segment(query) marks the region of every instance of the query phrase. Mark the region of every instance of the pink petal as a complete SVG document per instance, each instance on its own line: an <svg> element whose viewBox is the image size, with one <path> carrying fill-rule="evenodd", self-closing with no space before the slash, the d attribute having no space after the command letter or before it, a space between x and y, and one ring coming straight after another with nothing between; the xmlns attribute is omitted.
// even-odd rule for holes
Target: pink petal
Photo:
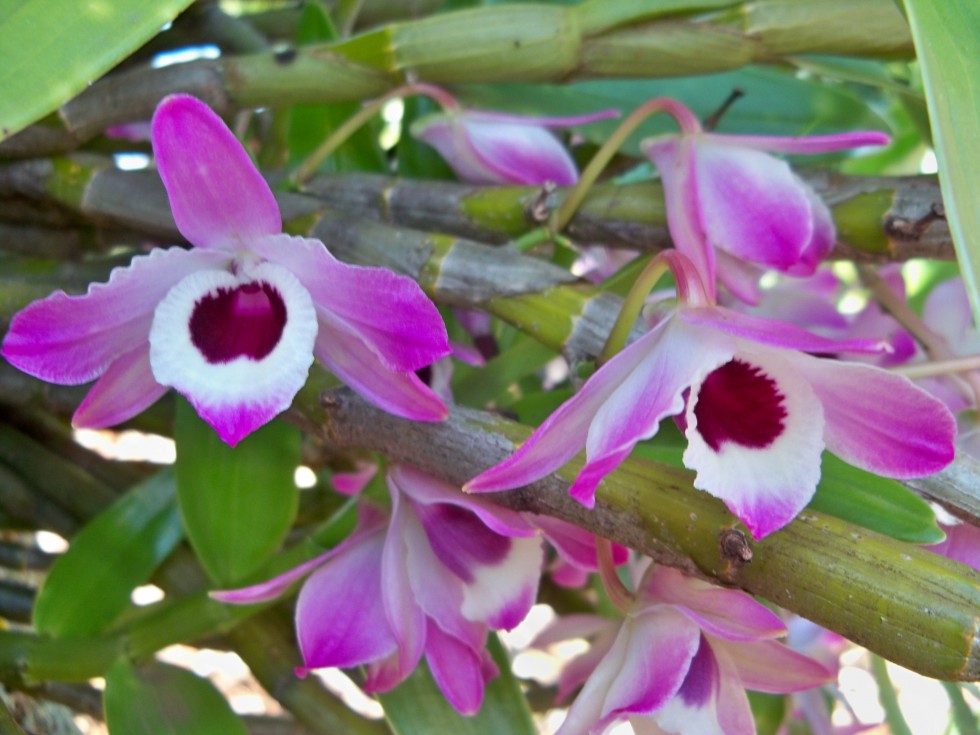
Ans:
<svg viewBox="0 0 980 735"><path fill-rule="evenodd" d="M695 140L690 136L662 136L642 141L641 146L644 152L655 163L663 182L665 203L669 230L675 247L689 259L709 292L714 294L715 282L715 250L710 245L700 215L698 171L695 162Z"/></svg>
<svg viewBox="0 0 980 735"><path fill-rule="evenodd" d="M813 228L811 237L801 253L800 259L794 264L785 269L786 273L799 277L805 277L813 275L820 264L829 254L836 242L836 228L830 211L820 197L806 184L800 180L801 184L810 204L813 221Z"/></svg>
<svg viewBox="0 0 980 735"><path fill-rule="evenodd" d="M394 371L386 367L376 351L345 323L338 321L322 310L318 310L319 328L314 350L316 356L334 375L371 402L394 415L419 421L443 421L448 415L448 410L441 399L412 372Z"/></svg>
<svg viewBox="0 0 980 735"><path fill-rule="evenodd" d="M576 735L600 731L617 720L631 714L653 714L675 695L683 682L701 637L698 628L679 613L669 608L660 608L625 620L610 650L596 668L573 703L557 735Z"/></svg>
<svg viewBox="0 0 980 735"><path fill-rule="evenodd" d="M710 136L703 136L695 145L694 161L697 171L698 203L702 226L711 244L743 259L783 270L797 263L813 234L812 210L805 186L786 163L760 151L738 146L720 144Z"/></svg>
<svg viewBox="0 0 980 735"><path fill-rule="evenodd" d="M388 477L389 482L397 486L397 490L407 495L417 503L428 504L448 504L460 507L474 514L487 528L500 535L512 537L527 537L536 535L536 529L520 513L507 509L481 498L465 495L459 488L408 465L396 465L390 471Z"/></svg>
<svg viewBox="0 0 980 735"><path fill-rule="evenodd" d="M738 299L744 303L757 306L761 299L759 281L764 271L762 267L740 259L724 251L720 250L715 253L718 280Z"/></svg>
<svg viewBox="0 0 980 735"><path fill-rule="evenodd" d="M540 125L486 118L479 113L462 112L447 114L438 114L421 119L412 126L411 135L435 148L462 180L473 183L541 185L549 181L559 185L573 185L578 180L578 172L574 162L567 150L553 134Z"/></svg>
<svg viewBox="0 0 980 735"><path fill-rule="evenodd" d="M941 525L946 534L946 539L938 544L924 547L929 550L942 555L978 570L980 570L980 528L965 522L961 522L954 525Z"/></svg>
<svg viewBox="0 0 980 735"><path fill-rule="evenodd" d="M170 248L153 250L147 255L134 258L129 266L113 269L107 283L91 285L85 295L69 296L60 291L32 304L14 316L3 344L2 354L14 366L42 380L62 384L78 384L90 381L102 374L117 357L132 350L147 340L154 311L159 302L176 283L195 271L210 268L223 268L228 261L226 254Z"/></svg>
<svg viewBox="0 0 980 735"><path fill-rule="evenodd" d="M816 358L806 355L792 355L792 364L810 383L822 403L825 416L824 438L828 449L849 463L886 477L905 478L924 476L940 470L954 459L955 421L945 405L905 378L869 365Z"/></svg>
<svg viewBox="0 0 980 735"><path fill-rule="evenodd" d="M188 241L199 247L237 250L248 246L250 240L282 231L278 205L268 185L259 173L242 146L220 118L203 102L187 95L170 95L160 103L152 119L152 141L158 169L169 197L177 227Z"/></svg>
<svg viewBox="0 0 980 735"><path fill-rule="evenodd" d="M746 641L777 637L786 633L786 629L780 618L749 595L739 590L722 588L685 575L678 570L659 565L648 579L648 585L643 589L644 599L656 603L668 603L673 605L706 632L728 640Z"/></svg>
<svg viewBox="0 0 980 735"><path fill-rule="evenodd" d="M794 137L770 136L752 136L713 134L706 136L714 143L752 148L757 150L788 154L806 154L811 155L832 152L871 145L887 145L891 139L887 134L876 131L860 131L829 135Z"/></svg>
<svg viewBox="0 0 980 735"><path fill-rule="evenodd" d="M938 284L929 294L923 308L923 318L930 327L944 337L957 354L965 354L977 351L980 346L973 324L972 312L966 290L962 278L956 277Z"/></svg>
<svg viewBox="0 0 980 735"><path fill-rule="evenodd" d="M289 271L270 263L262 263L236 275L223 271L203 271L190 275L171 290L157 308L150 333L151 361L155 377L161 384L172 386L188 398L201 417L213 427L225 442L232 446L290 406L294 396L304 384L313 358L313 347L317 334L316 314L308 293ZM247 353L220 355L206 347L202 334L211 331L222 337L232 330L236 319L245 319L233 312L221 315L221 323L198 323L206 297L258 283L264 284L277 296L284 310L285 320L271 350L257 357ZM208 319L218 318L208 312Z"/></svg>
<svg viewBox="0 0 980 735"><path fill-rule="evenodd" d="M378 472L378 466L375 462L359 461L355 470L350 472L335 472L331 478L331 484L336 491L344 495L351 496L356 495L362 491Z"/></svg>
<svg viewBox="0 0 980 735"><path fill-rule="evenodd" d="M445 326L435 306L414 280L383 268L348 265L334 258L319 240L279 235L252 243L251 249L256 253L286 268L296 275L310 293L320 313L327 314L332 322L343 322L347 331L356 334L377 356L384 366L393 371L408 372L420 369L449 354L450 350Z"/></svg>
<svg viewBox="0 0 980 735"><path fill-rule="evenodd" d="M384 536L378 533L366 537L319 568L304 585L297 600L296 627L301 651L306 669L357 666L385 657L397 649L398 643L390 627L382 604L381 565Z"/></svg>
<svg viewBox="0 0 980 735"><path fill-rule="evenodd" d="M759 378L768 381L781 405L782 419L777 434L765 437L765 444L736 438L712 444L698 424L710 414L702 413L734 410L725 401L698 406L703 385L692 389L686 415L688 446L683 455L684 465L698 472L693 485L721 499L736 516L745 523L755 538L761 538L787 524L811 499L819 480L824 426L820 402L805 379L798 375L791 365L773 351L750 353L739 352L738 360L758 370ZM740 417L720 415L718 421L737 422ZM745 421L756 421L753 416L744 416Z"/></svg>
<svg viewBox="0 0 980 735"><path fill-rule="evenodd" d="M98 428L116 425L136 415L151 405L166 392L167 387L156 382L151 369L149 356L150 344L144 341L139 346L115 359L89 392L74 414L72 422L75 427Z"/></svg>
<svg viewBox="0 0 980 735"><path fill-rule="evenodd" d="M596 539L595 535L570 523L547 516L539 515L531 515L530 520L541 529L546 540L554 546L561 557L569 561L578 568L593 571L597 570ZM627 562L630 550L618 544L612 544L613 561L617 567Z"/></svg>
<svg viewBox="0 0 980 735"><path fill-rule="evenodd" d="M588 461L569 490L571 495L588 507L594 506L594 494L599 481L623 461L638 441L650 438L656 433L662 418L682 412L684 405L683 392L718 366L728 361L733 353L733 341L709 330L693 328L675 319L669 319L664 329L651 331L626 350L643 349L647 354L629 375L622 379L614 392L601 406L590 426L586 447ZM606 369L604 366L592 379Z"/></svg>
<svg viewBox="0 0 980 735"><path fill-rule="evenodd" d="M887 344L881 340L858 339L836 340L817 335L784 321L739 313L723 307L683 308L679 310L680 317L687 323L706 325L723 332L762 344L807 352L826 354L835 354L839 352L882 352L887 350Z"/></svg>
<svg viewBox="0 0 980 735"><path fill-rule="evenodd" d="M482 703L486 681L484 672L485 664L478 653L450 635L441 630L435 622L430 620L427 629L426 658L434 679L449 703L459 712L464 715L473 715L479 710Z"/></svg>
<svg viewBox="0 0 980 735"><path fill-rule="evenodd" d="M606 119L618 118L620 114L618 110L610 108L593 113L573 116L530 116L484 110L467 110L462 113L468 120L473 119L485 122L511 123L521 125L531 125L552 128L565 128L579 126Z"/></svg>
<svg viewBox="0 0 980 735"><path fill-rule="evenodd" d="M794 650L782 643L770 640L751 642L719 641L712 639L712 645L716 651L724 651L731 659L743 686L750 690L774 693L787 693L800 691L825 684L834 680L834 674L815 660Z"/></svg>

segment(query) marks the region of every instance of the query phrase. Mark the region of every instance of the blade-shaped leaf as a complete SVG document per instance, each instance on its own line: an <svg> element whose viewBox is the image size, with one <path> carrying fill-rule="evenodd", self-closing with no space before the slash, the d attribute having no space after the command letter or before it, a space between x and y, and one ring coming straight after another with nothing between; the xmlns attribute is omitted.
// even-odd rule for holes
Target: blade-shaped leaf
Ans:
<svg viewBox="0 0 980 735"><path fill-rule="evenodd" d="M298 429L280 422L267 424L232 448L222 442L212 428L203 422L186 401L179 401L175 427L177 450L176 478L180 510L188 537L204 568L217 583L228 587L238 583L265 562L278 549L294 519L298 503L294 474L300 458L300 434Z"/></svg>
<svg viewBox="0 0 980 735"><path fill-rule="evenodd" d="M881 477L849 465L826 451L823 456L821 482L809 508L843 519L897 539L919 544L937 543L945 537L936 522L934 513L926 502L896 481Z"/></svg>
<svg viewBox="0 0 980 735"><path fill-rule="evenodd" d="M107 672L104 699L106 721L111 735L246 735L247 731L242 721L233 713L225 699L208 680L200 678L187 670L157 663L136 667L125 661L119 661Z"/></svg>
<svg viewBox="0 0 980 735"><path fill-rule="evenodd" d="M59 107L149 39L190 4L192 0L100 0L96 2L79 2L75 0L10 0L0 4L0 141Z"/></svg>
<svg viewBox="0 0 980 735"><path fill-rule="evenodd" d="M34 613L34 624L38 632L55 637L88 635L99 632L115 620L128 604L132 590L146 581L182 538L182 529L176 504L173 472L164 470L131 490L88 524L72 539L69 550L54 563L37 597Z"/></svg>
<svg viewBox="0 0 980 735"><path fill-rule="evenodd" d="M506 653L495 635L491 635L487 646L502 673L487 685L481 709L474 717L464 717L456 712L443 696L424 661L408 679L391 692L379 695L388 723L397 735L430 735L434 733L452 733L456 735L498 735L503 732L512 735L533 735L536 731L527 702L513 673Z"/></svg>
<svg viewBox="0 0 980 735"><path fill-rule="evenodd" d="M980 182L976 172L980 157L980 5L974 0L905 0L905 6L921 68L938 166L945 213L976 318L980 323Z"/></svg>

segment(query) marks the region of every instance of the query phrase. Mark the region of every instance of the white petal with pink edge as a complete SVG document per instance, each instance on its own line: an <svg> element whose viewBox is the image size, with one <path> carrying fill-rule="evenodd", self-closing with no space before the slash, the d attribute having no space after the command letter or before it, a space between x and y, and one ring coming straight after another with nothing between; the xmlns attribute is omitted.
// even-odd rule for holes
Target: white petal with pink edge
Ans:
<svg viewBox="0 0 980 735"><path fill-rule="evenodd" d="M157 308L150 334L151 351L150 357L155 377L162 384L172 386L189 399L203 419L212 425L224 441L234 446L237 442L287 408L304 383L313 360L313 348L317 333L317 321L313 305L308 293L291 273L274 264L264 263L253 267L240 277L225 271L204 271L191 275L175 286ZM285 321L271 351L257 359L242 354L219 363L205 355L192 334L192 318L205 300L250 284L266 284L281 300L285 313Z"/></svg>
<svg viewBox="0 0 980 735"><path fill-rule="evenodd" d="M704 383L692 389L686 414L688 446L683 455L684 465L698 472L693 485L721 499L750 530L755 538L761 538L787 524L811 499L820 477L824 422L821 404L808 382L781 356L769 351L740 350L737 361L753 372L752 380L762 386L758 391L760 405L738 406L752 410L750 415L734 415L726 396L710 404L698 405ZM698 411L704 420L723 427L719 432L720 439L704 436L707 427L698 428ZM764 436L756 433L757 418L765 419L772 430ZM738 432L744 429L750 432L744 440Z"/></svg>

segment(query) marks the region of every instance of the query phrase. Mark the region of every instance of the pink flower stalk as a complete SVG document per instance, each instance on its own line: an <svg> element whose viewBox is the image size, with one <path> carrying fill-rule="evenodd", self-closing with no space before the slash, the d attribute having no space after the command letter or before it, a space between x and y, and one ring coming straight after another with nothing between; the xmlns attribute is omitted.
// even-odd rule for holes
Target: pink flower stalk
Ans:
<svg viewBox="0 0 980 735"><path fill-rule="evenodd" d="M718 588L668 567L656 566L643 581L622 622L590 616L575 616L568 621L562 620L534 645L571 636L587 636L595 640L591 648L566 666L559 683L559 700L583 685L556 735L596 735L615 722L628 719L637 733L696 733L706 735L755 735L755 725L744 689L776 693L799 691L830 681L832 674L815 661L774 640L787 632L779 617L741 590Z"/></svg>
<svg viewBox="0 0 980 735"><path fill-rule="evenodd" d="M76 426L101 427L117 424L139 413L172 387L187 397L202 417L231 446L287 408L305 381L315 355L337 376L375 404L397 415L432 422L447 416L444 404L413 372L448 353L447 334L437 310L413 280L380 268L349 266L335 259L320 241L283 234L279 208L271 190L230 130L203 102L185 95L172 95L160 103L152 122L153 148L178 229L196 248L156 249L111 272L108 283L91 285L85 295L69 296L59 291L16 314L3 344L2 356L22 371L56 384L80 384L99 378L72 418Z"/></svg>
<svg viewBox="0 0 980 735"><path fill-rule="evenodd" d="M531 117L483 111L453 109L447 105L447 110L420 118L411 127L411 135L435 148L462 181L483 184L542 185L549 182L562 186L574 185L578 179L578 171L574 161L564 146L548 129L570 127L618 116L618 110L607 110L588 115L569 117Z"/></svg>
<svg viewBox="0 0 980 735"><path fill-rule="evenodd" d="M245 589L211 593L214 598L228 603L248 604L269 600L283 593L294 581L312 572L299 593L295 624L304 666L300 672L327 667L367 666L366 692L390 691L413 671L424 654L435 679L448 701L462 714L474 714L480 707L486 682L498 672L484 646L489 629L511 629L523 619L535 600L543 556L541 543L534 530L518 513L461 494L457 489L412 468L399 465L391 470L387 478L393 509L386 526L381 514L365 506L359 528L338 547L268 582Z"/></svg>
<svg viewBox="0 0 980 735"><path fill-rule="evenodd" d="M682 462L697 473L693 485L721 499L758 539L786 525L810 501L819 480L822 451L827 448L849 463L884 476L903 478L922 476L942 469L954 458L955 421L944 405L907 379L869 365L814 356L880 350L882 344L867 340L831 340L779 321L741 314L712 304L689 260L673 250L662 254L673 266L683 302L675 311L597 370L577 393L554 412L512 456L466 483L465 492L490 492L520 487L553 472L585 447L588 460L569 490L585 507L593 507L598 483L627 457L637 442L654 437L663 418L677 415L689 443Z"/></svg>
<svg viewBox="0 0 980 735"><path fill-rule="evenodd" d="M709 288L713 289L716 276L740 298L754 303L758 296L754 280L738 270L738 263L728 257L795 275L810 275L835 244L835 228L830 212L814 191L783 162L768 153L817 154L862 146L888 144L890 137L875 131L795 138L727 135L704 132L692 111L672 100L669 110L681 127L680 134L658 136L641 142L644 151L659 170L663 183L668 223L676 247L687 255L695 264Z"/></svg>

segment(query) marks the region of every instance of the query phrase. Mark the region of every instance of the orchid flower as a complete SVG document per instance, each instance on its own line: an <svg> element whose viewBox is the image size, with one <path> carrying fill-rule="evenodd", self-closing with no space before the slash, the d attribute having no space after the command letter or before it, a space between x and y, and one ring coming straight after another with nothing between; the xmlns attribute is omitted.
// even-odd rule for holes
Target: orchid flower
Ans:
<svg viewBox="0 0 980 735"><path fill-rule="evenodd" d="M415 668L424 653L435 680L450 703L462 714L473 714L479 709L486 681L498 672L484 646L489 629L511 629L525 617L536 596L543 555L535 530L521 515L479 499L466 497L455 488L413 468L396 465L386 478L393 509L386 525L380 513L364 505L358 529L339 546L270 581L245 589L211 593L214 598L228 603L251 604L280 596L295 581L312 572L299 593L296 612L296 628L305 671L327 667L367 666L366 692L384 692L403 681Z"/></svg>
<svg viewBox="0 0 980 735"><path fill-rule="evenodd" d="M582 686L556 735L596 735L615 722L628 718L637 733L682 733L686 735L754 735L755 728L745 689L775 693L798 691L828 682L833 676L819 663L774 640L787 632L780 618L743 591L716 587L668 567L656 566L644 578L622 621L579 615L567 621L559 620L554 630L534 642L536 646L572 635L593 638L593 647L567 665L558 684L560 700Z"/></svg>
<svg viewBox="0 0 980 735"><path fill-rule="evenodd" d="M569 117L532 117L476 110L460 110L458 106L444 105L445 111L422 117L411 126L411 135L435 148L462 181L481 184L497 184L542 185L549 182L562 186L574 185L578 179L578 170L569 152L548 129L574 126L618 116L618 110L607 110L588 115Z"/></svg>
<svg viewBox="0 0 980 735"><path fill-rule="evenodd" d="M572 398L559 407L510 457L466 483L465 492L501 491L530 483L558 469L584 447L588 460L569 490L584 506L593 508L597 484L626 458L637 442L653 437L664 417L678 416L688 442L682 462L697 473L693 485L721 499L758 539L786 525L812 498L819 480L822 451L827 448L851 464L885 476L907 479L942 470L954 457L955 421L945 406L909 380L873 366L815 356L881 350L882 344L868 340L831 340L779 321L745 315L712 304L693 265L676 250L661 254L673 266L682 302L672 313L598 369Z"/></svg>
<svg viewBox="0 0 980 735"><path fill-rule="evenodd" d="M692 111L672 100L669 110L681 127L680 133L645 139L640 145L658 169L663 182L668 224L676 246L695 263L707 285L713 289L716 276L741 299L754 303L758 296L755 284L738 271L738 260L796 275L810 275L835 244L835 229L831 214L818 195L783 162L768 153L816 154L868 145L882 145L889 142L889 136L875 131L804 137L762 137L705 133Z"/></svg>
<svg viewBox="0 0 980 735"><path fill-rule="evenodd" d="M53 383L78 384L99 378L72 418L76 426L105 427L130 419L172 387L189 399L200 415L231 446L284 410L303 385L314 356L343 381L377 405L397 415L424 421L438 421L447 415L444 404L413 372L448 353L446 330L436 309L413 280L382 269L346 265L335 259L319 240L285 235L274 194L225 124L203 102L185 95L173 95L160 103L151 122L154 152L179 232L196 247L156 249L111 272L108 283L91 285L85 295L71 296L59 291L16 314L3 344L3 356L22 371Z"/></svg>

